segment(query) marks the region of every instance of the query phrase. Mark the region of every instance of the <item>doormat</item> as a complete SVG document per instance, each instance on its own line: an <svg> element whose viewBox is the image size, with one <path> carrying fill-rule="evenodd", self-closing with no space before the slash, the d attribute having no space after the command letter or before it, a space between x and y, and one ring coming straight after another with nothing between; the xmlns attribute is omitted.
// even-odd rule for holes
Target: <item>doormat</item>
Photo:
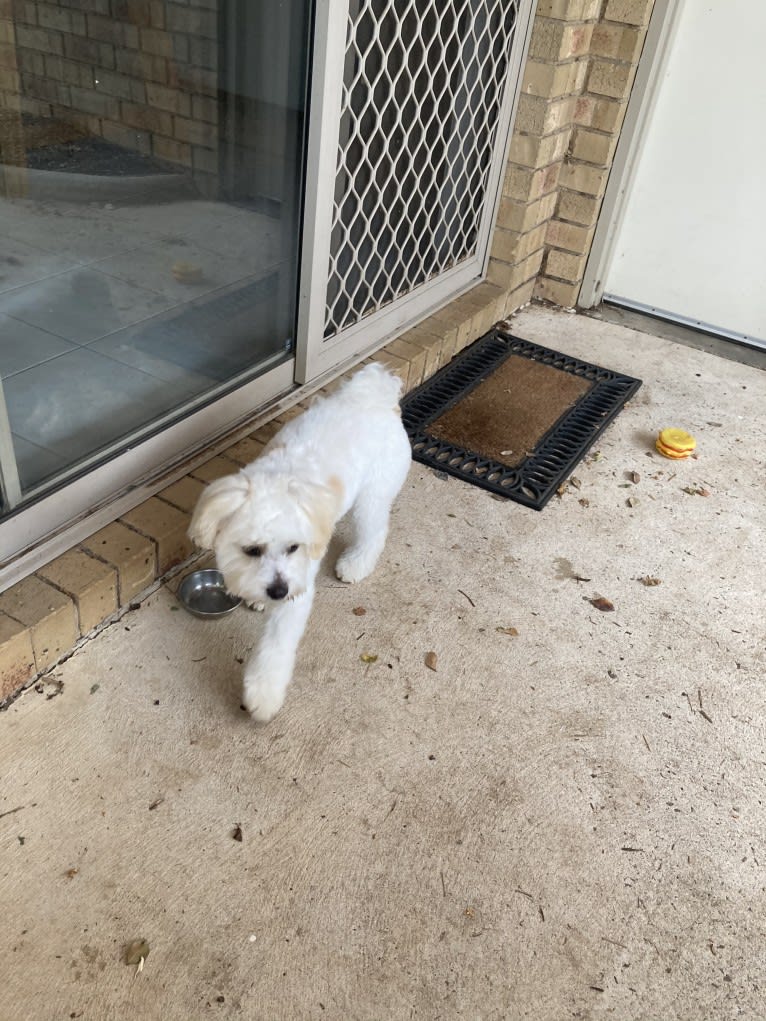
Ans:
<svg viewBox="0 0 766 1021"><path fill-rule="evenodd" d="M629 399L641 387L641 381L518 338L496 327L465 350L418 388L406 396L402 403L402 416L416 461L540 511Z"/></svg>

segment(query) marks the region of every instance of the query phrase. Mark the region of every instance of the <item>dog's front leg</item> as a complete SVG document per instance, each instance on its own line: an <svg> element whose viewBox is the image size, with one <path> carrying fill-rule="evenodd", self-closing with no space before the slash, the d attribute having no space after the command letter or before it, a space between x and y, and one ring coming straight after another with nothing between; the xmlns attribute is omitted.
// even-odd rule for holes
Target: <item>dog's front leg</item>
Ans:
<svg viewBox="0 0 766 1021"><path fill-rule="evenodd" d="M298 647L309 617L313 601L314 590L313 582L302 595L288 601L276 604L269 609L264 632L260 644L247 665L244 678L243 704L256 722L269 722L283 705L287 688L292 677Z"/></svg>

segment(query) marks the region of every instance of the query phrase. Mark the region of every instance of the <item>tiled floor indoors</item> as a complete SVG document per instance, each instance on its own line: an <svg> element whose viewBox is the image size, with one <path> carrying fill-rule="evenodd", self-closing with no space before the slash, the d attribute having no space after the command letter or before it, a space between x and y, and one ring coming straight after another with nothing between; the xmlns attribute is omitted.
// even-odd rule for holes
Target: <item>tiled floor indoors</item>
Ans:
<svg viewBox="0 0 766 1021"><path fill-rule="evenodd" d="M220 366L233 375L279 353L280 338L273 339L272 302L263 300L277 287L285 256L279 221L253 211L221 203L187 200L164 205L117 206L111 203L85 205L0 198L0 230L4 239L0 265L0 369L22 484L25 489L222 382ZM197 269L190 280L178 280L172 269L182 262ZM242 330L230 306L237 302L248 311L248 327ZM223 325L212 332L209 318L219 316ZM264 319L262 329L252 328L259 315Z"/></svg>
<svg viewBox="0 0 766 1021"><path fill-rule="evenodd" d="M220 621L200 621L181 610L171 585L162 585L0 714L0 893L3 1021L53 1019L439 1021L729 1021L764 1018L764 779L766 712L763 582L766 373L650 335L535 306L513 318L516 335L643 379L643 386L576 470L577 481L539 513L414 464L396 505L386 550L374 575L354 587L337 582L332 566L348 534L343 523L320 574L315 605L285 706L272 723L258 728L238 706L242 669L263 619L242 607ZM698 439L697 458L668 462L652 446L658 428L682 425ZM186 479L165 496L191 507L203 479ZM113 547L133 538L134 584L141 586L140 536L126 528ZM132 941L149 944L142 970L124 960ZM233 464L218 456L203 470L208 479ZM599 595L612 601L611 613L593 607ZM252 456L253 440L231 455Z"/></svg>

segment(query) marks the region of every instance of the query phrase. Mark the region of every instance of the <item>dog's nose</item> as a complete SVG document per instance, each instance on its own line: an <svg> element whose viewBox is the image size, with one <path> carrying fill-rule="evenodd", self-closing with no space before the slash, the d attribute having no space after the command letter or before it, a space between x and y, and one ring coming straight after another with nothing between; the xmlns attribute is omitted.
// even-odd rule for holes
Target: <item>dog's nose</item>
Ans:
<svg viewBox="0 0 766 1021"><path fill-rule="evenodd" d="M284 580L278 577L266 590L268 597L274 600L284 599L288 593L288 586Z"/></svg>

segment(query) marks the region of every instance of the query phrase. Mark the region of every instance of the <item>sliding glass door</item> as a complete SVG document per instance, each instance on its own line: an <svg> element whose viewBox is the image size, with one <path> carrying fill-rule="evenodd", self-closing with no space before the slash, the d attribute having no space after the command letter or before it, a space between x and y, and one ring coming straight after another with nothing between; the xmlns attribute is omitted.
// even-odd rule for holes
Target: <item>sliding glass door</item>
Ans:
<svg viewBox="0 0 766 1021"><path fill-rule="evenodd" d="M193 0L186 4L145 0L100 0L78 5L52 2L7 4L0 19L0 333L0 471L2 475L2 513L6 518L97 466L118 461L124 451L183 420L189 423L178 434L178 450L194 446L194 412L215 402L214 428L226 424L226 397L258 377L260 402L292 382L311 0ZM198 420L210 430L210 414Z"/></svg>

